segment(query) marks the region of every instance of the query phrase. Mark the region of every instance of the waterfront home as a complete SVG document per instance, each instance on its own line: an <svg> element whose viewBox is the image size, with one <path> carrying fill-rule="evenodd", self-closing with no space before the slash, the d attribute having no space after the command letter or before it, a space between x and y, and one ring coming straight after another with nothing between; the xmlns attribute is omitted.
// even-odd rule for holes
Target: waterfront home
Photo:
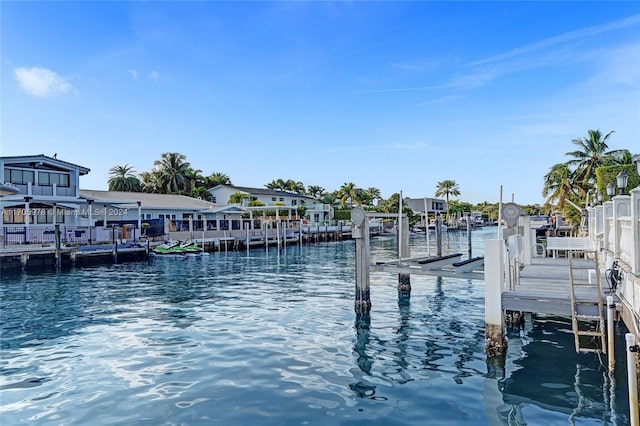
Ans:
<svg viewBox="0 0 640 426"><path fill-rule="evenodd" d="M211 195L213 203L228 203L232 194L240 193L246 196L241 205L246 206L251 202L256 201L262 202L265 206L279 205L286 206L297 206L316 203L317 199L304 195L278 190L258 188L243 187L231 185L221 184L207 190Z"/></svg>
<svg viewBox="0 0 640 426"><path fill-rule="evenodd" d="M155 227L161 227L160 232L156 231L152 236L167 235L176 232L192 233L198 231L223 231L235 229L240 230L242 216L247 210L237 205L222 205L182 195L92 190L80 190L80 195L86 201L81 210L84 225L100 228L111 228L115 227L141 229L143 223Z"/></svg>
<svg viewBox="0 0 640 426"><path fill-rule="evenodd" d="M241 204L244 207L248 207L250 203L256 201L261 203L266 206L298 207L303 205L306 209L305 214L311 223L326 223L332 221L334 216L334 210L332 206L325 204L314 198L304 195L279 190L245 187L221 184L209 189L213 202L227 203L233 194L240 193L245 196Z"/></svg>
<svg viewBox="0 0 640 426"><path fill-rule="evenodd" d="M6 195L0 198L0 208L2 212L0 219L0 240L4 241L8 237L7 233L21 233L12 235L22 242L31 242L28 231L32 228L36 229L59 224L74 226L79 224L78 212L85 201L80 195L79 182L80 176L86 175L90 170L85 167L40 154L41 155L9 156L0 157L0 167L5 183L10 183L19 191L15 194Z"/></svg>
<svg viewBox="0 0 640 426"><path fill-rule="evenodd" d="M195 231L221 231L242 230L241 217L248 211L237 205L217 204L181 195L158 194L89 190L80 190L79 177L90 173L89 168L44 155L9 156L0 157L0 164L5 182L14 186L19 192L0 197L0 206L2 213L0 220L0 245L52 243L54 239L54 228L59 227L63 242L73 243L110 241L114 239L139 239L144 223L155 228L154 236L166 236L173 232L188 233L187 239Z"/></svg>

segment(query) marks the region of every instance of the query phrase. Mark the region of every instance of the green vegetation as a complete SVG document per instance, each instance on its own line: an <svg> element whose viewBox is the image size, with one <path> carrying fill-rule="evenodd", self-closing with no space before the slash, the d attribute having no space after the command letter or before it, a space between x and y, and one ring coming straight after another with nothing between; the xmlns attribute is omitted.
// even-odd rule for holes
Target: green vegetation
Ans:
<svg viewBox="0 0 640 426"><path fill-rule="evenodd" d="M606 201L606 185L610 183L616 184L616 177L623 169L629 176L627 187L632 188L639 184L640 180L632 163L632 156L629 150L609 150L608 142L614 131L608 132L605 136L598 130L588 130L586 137L572 140L577 149L566 153L569 158L566 162L554 164L545 176L542 194L546 199L545 209L549 210L555 209L575 222L579 219L580 213L576 206L583 207L600 193Z"/></svg>

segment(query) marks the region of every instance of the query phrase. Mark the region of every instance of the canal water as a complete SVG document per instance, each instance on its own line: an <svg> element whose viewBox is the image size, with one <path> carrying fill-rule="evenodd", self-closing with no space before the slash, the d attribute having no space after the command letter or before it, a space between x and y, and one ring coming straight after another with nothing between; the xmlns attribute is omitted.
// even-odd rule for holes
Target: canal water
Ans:
<svg viewBox="0 0 640 426"><path fill-rule="evenodd" d="M1 425L197 425L201 424L244 425L574 425L628 424L628 403L622 328L618 330L617 369L614 377L606 373L606 358L591 354L575 354L569 320L552 317L527 317L525 330L509 333L509 353L504 362L485 359L483 281L412 275L412 293L408 303L398 303L397 277L389 273L371 272L372 311L368 316L354 314L354 241L222 253L191 259L154 259L146 262L2 276L0 291L1 346L0 372L0 421ZM397 258L395 238L373 238L372 261ZM461 252L468 256L468 238L464 231L444 235L443 253ZM424 235L411 236L411 256L436 252L432 234L429 250ZM482 255L484 238L495 238L496 228L473 231L472 256Z"/></svg>

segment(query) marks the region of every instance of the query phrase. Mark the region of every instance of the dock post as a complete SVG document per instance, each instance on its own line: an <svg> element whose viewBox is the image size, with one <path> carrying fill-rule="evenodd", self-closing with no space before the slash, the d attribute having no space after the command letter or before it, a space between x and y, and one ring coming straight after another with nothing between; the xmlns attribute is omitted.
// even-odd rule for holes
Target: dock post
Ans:
<svg viewBox="0 0 640 426"><path fill-rule="evenodd" d="M627 364L628 386L629 399L630 413L629 417L631 426L640 426L639 411L638 388L636 360L636 355L640 349L636 343L636 339L634 333L627 333L625 336L627 351Z"/></svg>
<svg viewBox="0 0 640 426"><path fill-rule="evenodd" d="M61 246L60 233L60 227L57 223L54 228L55 250L55 263L56 269L59 269L61 265L60 246Z"/></svg>
<svg viewBox="0 0 640 426"><path fill-rule="evenodd" d="M245 241L246 251L249 251L250 245L249 225L249 224L250 223L246 223L244 224L245 228Z"/></svg>
<svg viewBox="0 0 640 426"><path fill-rule="evenodd" d="M504 254L505 244L504 240L485 240L485 315L486 353L488 357L503 356L507 353L507 344L504 334L504 318L502 306L502 290L504 285L505 269Z"/></svg>
<svg viewBox="0 0 640 426"><path fill-rule="evenodd" d="M443 223L441 215L438 212L436 215L435 222L435 226L436 248L436 257L441 257L442 255L442 229Z"/></svg>
<svg viewBox="0 0 640 426"><path fill-rule="evenodd" d="M606 297L607 305L607 345L608 367L610 373L614 371L615 362L614 345L615 341L614 330L614 323L615 313L616 307L613 300L613 296L610 295Z"/></svg>
<svg viewBox="0 0 640 426"><path fill-rule="evenodd" d="M406 273L398 273L398 292L399 302L405 302L409 299L411 291L410 274ZM409 237L409 232L403 232L398 234L399 242L398 240L399 248L399 263L401 263L403 258L410 258ZM401 223L400 227L404 230L408 230L408 217L405 215L400 218Z"/></svg>
<svg viewBox="0 0 640 426"><path fill-rule="evenodd" d="M471 259L472 257L472 230L471 217L470 213L467 213L467 222L466 220L467 227L468 247L468 258Z"/></svg>
<svg viewBox="0 0 640 426"><path fill-rule="evenodd" d="M360 207L352 208L351 217L353 223L352 236L355 241L356 247L356 257L355 261L356 269L355 301L354 305L356 313L361 314L367 313L371 310L369 264L370 260L369 245L369 235L368 222L365 211Z"/></svg>

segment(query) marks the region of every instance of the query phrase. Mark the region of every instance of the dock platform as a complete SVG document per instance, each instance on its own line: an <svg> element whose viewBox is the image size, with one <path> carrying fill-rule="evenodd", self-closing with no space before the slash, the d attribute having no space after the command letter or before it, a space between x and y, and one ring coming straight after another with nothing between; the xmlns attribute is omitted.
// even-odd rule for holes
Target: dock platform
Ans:
<svg viewBox="0 0 640 426"><path fill-rule="evenodd" d="M571 316L571 288L569 262L568 258L533 258L531 264L524 267L519 273L519 279L513 279L510 288L504 289L502 293L502 302L504 310L549 314L565 316ZM594 262L589 259L573 258L574 265L583 265L584 280L595 280L596 269L589 269L589 265ZM593 288L584 288L581 298L594 300L598 298L597 291ZM603 273L601 277L603 297L607 298L609 288Z"/></svg>

